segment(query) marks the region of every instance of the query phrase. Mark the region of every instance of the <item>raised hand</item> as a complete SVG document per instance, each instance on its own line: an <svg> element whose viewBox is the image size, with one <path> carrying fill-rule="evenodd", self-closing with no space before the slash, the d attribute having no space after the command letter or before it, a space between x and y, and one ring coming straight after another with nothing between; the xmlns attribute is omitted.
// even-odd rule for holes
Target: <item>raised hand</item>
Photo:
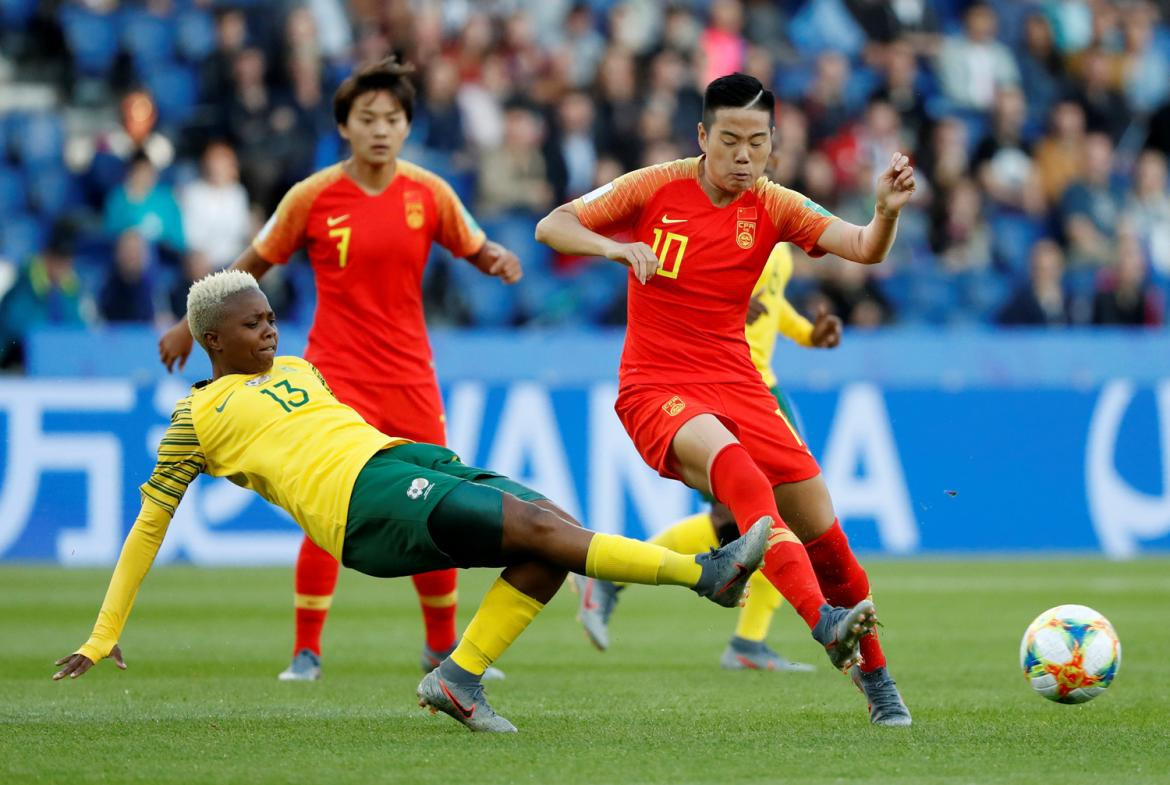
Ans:
<svg viewBox="0 0 1170 785"><path fill-rule="evenodd" d="M843 328L842 321L838 316L829 313L826 305L822 304L818 307L816 318L811 336L811 345L820 348L835 348L840 342Z"/></svg>
<svg viewBox="0 0 1170 785"><path fill-rule="evenodd" d="M661 264L651 247L645 243L639 242L624 244L618 243L606 254L607 258L629 265L640 283L645 284L655 273Z"/></svg>
<svg viewBox="0 0 1170 785"><path fill-rule="evenodd" d="M186 319L183 319L164 333L159 342L159 354L161 362L166 366L169 373L177 361L179 370L183 369L193 347L194 340L187 323Z"/></svg>
<svg viewBox="0 0 1170 785"><path fill-rule="evenodd" d="M55 681L67 678L76 678L87 672L95 663L87 657L79 653L75 653L56 660L55 665L63 667L51 677ZM109 656L122 671L127 669L119 646L115 645L112 649Z"/></svg>
<svg viewBox="0 0 1170 785"><path fill-rule="evenodd" d="M896 151L892 157L890 165L877 180L876 193L876 203L878 212L887 217L896 217L900 211L909 201L915 190L914 171L906 155Z"/></svg>

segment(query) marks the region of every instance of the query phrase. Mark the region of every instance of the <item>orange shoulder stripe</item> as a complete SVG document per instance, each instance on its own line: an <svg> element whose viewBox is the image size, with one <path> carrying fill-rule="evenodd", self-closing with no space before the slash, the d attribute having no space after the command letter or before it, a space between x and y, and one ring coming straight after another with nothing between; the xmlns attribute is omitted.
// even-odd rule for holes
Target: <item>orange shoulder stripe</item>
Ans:
<svg viewBox="0 0 1170 785"><path fill-rule="evenodd" d="M818 204L802 194L762 177L757 182L754 189L766 212L780 234L780 241L791 243L814 255L820 255L824 252L816 249L816 243L827 226L837 218Z"/></svg>
<svg viewBox="0 0 1170 785"><path fill-rule="evenodd" d="M483 247L486 237L484 231L463 204L450 184L440 176L414 163L398 159L398 174L421 185L429 191L434 198L438 221L435 232L435 239L457 257L466 257L475 254Z"/></svg>
<svg viewBox="0 0 1170 785"><path fill-rule="evenodd" d="M601 187L573 201L579 219L583 225L589 228L603 227L617 224L630 217L650 200L657 191L673 181L698 178L699 157L673 161L632 171Z"/></svg>
<svg viewBox="0 0 1170 785"><path fill-rule="evenodd" d="M293 186L282 199L276 210L254 240L253 247L263 260L276 264L284 264L303 244L309 215L313 204L321 193L344 176L342 164L338 163L317 172Z"/></svg>

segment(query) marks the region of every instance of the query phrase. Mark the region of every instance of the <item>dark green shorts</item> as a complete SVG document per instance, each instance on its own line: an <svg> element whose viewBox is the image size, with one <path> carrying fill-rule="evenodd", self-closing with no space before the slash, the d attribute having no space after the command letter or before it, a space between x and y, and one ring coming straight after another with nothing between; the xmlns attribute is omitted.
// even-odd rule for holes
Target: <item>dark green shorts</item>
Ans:
<svg viewBox="0 0 1170 785"><path fill-rule="evenodd" d="M451 567L502 566L503 494L508 493L531 502L545 497L497 473L463 464L452 451L435 445L411 442L375 454L359 474L352 491L341 564L376 577L395 577Z"/></svg>
<svg viewBox="0 0 1170 785"><path fill-rule="evenodd" d="M778 384L768 388L787 420L797 432L799 434L803 432L803 428L800 422L797 414L789 399ZM708 494L700 492L700 494L706 503L711 504L715 504L715 499Z"/></svg>

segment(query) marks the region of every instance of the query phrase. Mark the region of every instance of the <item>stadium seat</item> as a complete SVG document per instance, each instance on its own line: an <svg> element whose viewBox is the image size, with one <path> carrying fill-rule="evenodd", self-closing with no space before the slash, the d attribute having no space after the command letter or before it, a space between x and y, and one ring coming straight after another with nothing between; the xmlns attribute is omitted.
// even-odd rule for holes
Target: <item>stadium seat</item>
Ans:
<svg viewBox="0 0 1170 785"><path fill-rule="evenodd" d="M1067 268L1064 275L1065 288L1073 298L1092 298L1096 290L1100 272L1098 268L1090 266L1081 265Z"/></svg>
<svg viewBox="0 0 1170 785"><path fill-rule="evenodd" d="M878 284L881 290L890 301L894 311L900 314L906 311L913 306L912 290L914 273L906 270L900 270L879 280Z"/></svg>
<svg viewBox="0 0 1170 785"><path fill-rule="evenodd" d="M850 69L844 92L846 101L849 106L853 107L855 111L861 111L872 94L882 86L882 78L874 69L855 63Z"/></svg>
<svg viewBox="0 0 1170 785"><path fill-rule="evenodd" d="M572 287L575 303L580 316L587 322L598 323L623 299L628 282L628 269L619 264L607 261L598 261L583 265L577 273L568 280Z"/></svg>
<svg viewBox="0 0 1170 785"><path fill-rule="evenodd" d="M67 211L80 205L82 200L80 188L74 176L62 167L49 167L42 170L28 173L27 181L29 201L40 215L51 218L56 217Z"/></svg>
<svg viewBox="0 0 1170 785"><path fill-rule="evenodd" d="M198 90L197 79L188 67L172 63L154 67L146 76L146 85L155 101L159 116L160 123L164 125L180 125L191 117L198 104Z"/></svg>
<svg viewBox="0 0 1170 785"><path fill-rule="evenodd" d="M198 63L208 57L214 51L216 43L216 35L214 21L205 10L198 8L188 8L179 13L175 25L175 42L179 55L190 63Z"/></svg>
<svg viewBox="0 0 1170 785"><path fill-rule="evenodd" d="M463 259L454 259L449 262L450 279L460 300L465 307L473 324L482 327L501 327L513 324L516 314L516 294L514 288L505 285L497 279L483 274Z"/></svg>
<svg viewBox="0 0 1170 785"><path fill-rule="evenodd" d="M535 240L535 228L538 217L520 212L515 212L482 220L480 224L489 238L516 253L526 271L534 273L547 273L551 265L552 255L551 249Z"/></svg>
<svg viewBox="0 0 1170 785"><path fill-rule="evenodd" d="M25 28L36 12L37 0L0 0L0 29L14 29L19 30Z"/></svg>
<svg viewBox="0 0 1170 785"><path fill-rule="evenodd" d="M8 131L11 150L15 157L29 170L49 165L56 165L62 160L65 138L64 122L60 114L53 112L35 112L33 113L15 113L10 117Z"/></svg>
<svg viewBox="0 0 1170 785"><path fill-rule="evenodd" d="M344 157L345 153L344 146L338 134L321 134L317 141L314 152L314 170L321 169L336 163Z"/></svg>
<svg viewBox="0 0 1170 785"><path fill-rule="evenodd" d="M791 19L789 27L789 40L801 54L812 56L824 51L837 51L852 56L860 53L866 41L865 34L854 20L843 0L813 0L804 5Z"/></svg>
<svg viewBox="0 0 1170 785"><path fill-rule="evenodd" d="M111 14L97 14L74 5L65 5L60 12L60 20L67 44L73 57L76 68L84 75L93 76L105 74L111 67L118 53L118 32L115 17Z"/></svg>
<svg viewBox="0 0 1170 785"><path fill-rule="evenodd" d="M0 167L0 214L7 216L12 213L22 212L27 206L26 188L19 172L7 167Z"/></svg>
<svg viewBox="0 0 1170 785"><path fill-rule="evenodd" d="M987 322L991 320L996 312L1006 300L1010 293L1010 280L1007 276L992 269L968 271L954 275L952 286L956 289L958 299L962 312L975 320Z"/></svg>
<svg viewBox="0 0 1170 785"><path fill-rule="evenodd" d="M92 204L100 206L108 193L118 185L125 176L126 168L126 162L111 152L102 150L96 153L87 172L83 173L83 184L85 193Z"/></svg>
<svg viewBox="0 0 1170 785"><path fill-rule="evenodd" d="M573 289L564 282L549 275L527 275L514 286L518 315L528 324L543 326L562 325L569 321L576 308L576 303Z"/></svg>
<svg viewBox="0 0 1170 785"><path fill-rule="evenodd" d="M24 265L43 248L47 238L46 226L34 216L27 214L15 213L6 215L0 230L0 256L11 260L19 265Z"/></svg>
<svg viewBox="0 0 1170 785"><path fill-rule="evenodd" d="M147 77L151 70L173 59L175 51L175 26L173 21L142 10L129 10L122 13L120 20L120 38L122 48L131 56L139 77Z"/></svg>
<svg viewBox="0 0 1170 785"><path fill-rule="evenodd" d="M945 324L954 319L957 311L961 308L961 304L948 273L940 269L916 272L911 279L909 295L910 310L928 324L937 325Z"/></svg>
<svg viewBox="0 0 1170 785"><path fill-rule="evenodd" d="M1039 220L1015 210L994 210L989 217L993 259L1000 269L1013 275L1026 273L1031 246L1044 235L1044 228Z"/></svg>
<svg viewBox="0 0 1170 785"><path fill-rule="evenodd" d="M791 103L801 102L813 79L814 73L814 62L811 58L778 69L774 85L777 98L783 101Z"/></svg>

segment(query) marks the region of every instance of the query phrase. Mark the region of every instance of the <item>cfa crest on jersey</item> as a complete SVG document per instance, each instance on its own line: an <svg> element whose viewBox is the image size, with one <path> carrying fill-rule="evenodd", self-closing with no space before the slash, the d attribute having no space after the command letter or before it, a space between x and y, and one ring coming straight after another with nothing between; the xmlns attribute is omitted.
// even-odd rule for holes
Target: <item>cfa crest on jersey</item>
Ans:
<svg viewBox="0 0 1170 785"><path fill-rule="evenodd" d="M745 250L753 247L755 241L756 225L756 221L738 220L736 228L736 241L739 246Z"/></svg>
<svg viewBox="0 0 1170 785"><path fill-rule="evenodd" d="M686 405L684 401L678 395L674 396L662 405L662 409L667 415L672 417L676 416L684 410Z"/></svg>
<svg viewBox="0 0 1170 785"><path fill-rule="evenodd" d="M425 209L421 200L416 196L407 195L405 203L405 220L408 227L413 230L419 229L424 225L425 219Z"/></svg>
<svg viewBox="0 0 1170 785"><path fill-rule="evenodd" d="M245 382L245 386L256 387L261 385L271 380L271 374L263 374Z"/></svg>

